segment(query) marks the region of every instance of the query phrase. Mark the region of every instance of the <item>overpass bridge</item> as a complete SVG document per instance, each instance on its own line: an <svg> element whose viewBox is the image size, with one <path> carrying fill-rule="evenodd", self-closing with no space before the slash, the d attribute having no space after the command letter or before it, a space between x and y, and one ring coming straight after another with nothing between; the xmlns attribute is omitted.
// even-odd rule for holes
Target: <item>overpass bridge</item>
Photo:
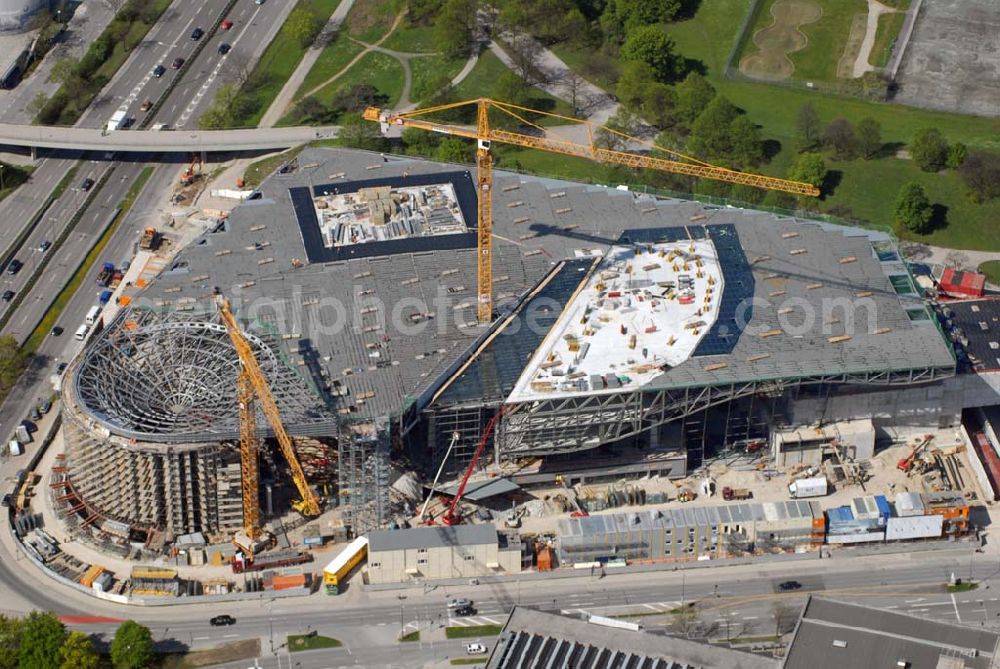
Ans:
<svg viewBox="0 0 1000 669"><path fill-rule="evenodd" d="M339 130L338 126L312 127L256 128L217 130L119 130L107 132L103 129L72 127L0 124L0 145L19 147L89 151L142 152L235 152L286 148L311 141L336 137Z"/></svg>

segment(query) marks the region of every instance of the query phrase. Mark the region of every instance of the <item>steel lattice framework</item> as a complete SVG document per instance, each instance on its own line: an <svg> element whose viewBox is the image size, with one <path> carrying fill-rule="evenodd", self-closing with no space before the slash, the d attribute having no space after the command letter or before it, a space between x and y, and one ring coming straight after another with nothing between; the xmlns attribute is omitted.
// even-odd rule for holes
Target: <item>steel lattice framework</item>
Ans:
<svg viewBox="0 0 1000 669"><path fill-rule="evenodd" d="M695 387L637 389L620 393L579 395L548 400L507 404L497 437L497 448L501 456L535 455L581 451L631 436L723 403L755 394L777 396L799 385L822 384L854 385L878 387L893 386L908 386L940 380L955 375L954 367L930 367L917 369L768 380Z"/></svg>
<svg viewBox="0 0 1000 669"><path fill-rule="evenodd" d="M239 438L239 410L235 391L241 364L225 328L216 315L198 316L135 308L120 315L88 348L74 378L75 396L80 409L115 434L136 440L151 440L171 444ZM285 362L279 343L264 334L246 334L290 431L299 436L328 436L336 433L335 419L306 381ZM262 436L270 434L261 427Z"/></svg>

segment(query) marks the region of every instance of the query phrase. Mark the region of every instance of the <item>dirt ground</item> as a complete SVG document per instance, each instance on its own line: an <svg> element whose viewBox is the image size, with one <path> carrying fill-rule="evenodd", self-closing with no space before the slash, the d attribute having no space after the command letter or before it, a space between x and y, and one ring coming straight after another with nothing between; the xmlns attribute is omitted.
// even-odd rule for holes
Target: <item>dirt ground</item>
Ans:
<svg viewBox="0 0 1000 669"><path fill-rule="evenodd" d="M914 106L984 116L1000 117L1000 3L995 0L925 0L904 53L902 64L896 78L900 88L894 100Z"/></svg>
<svg viewBox="0 0 1000 669"><path fill-rule="evenodd" d="M546 533L555 531L559 519L568 517L568 513L561 513L553 499L558 495L571 497L574 493L584 498L588 493L599 495L611 485L620 490L630 485L643 488L647 493L666 492L671 501L664 505L657 504L655 508L716 505L728 503L721 498L722 487L745 488L752 492L754 502L776 502L789 500L787 486L792 477L793 467L776 471L769 463L762 467L762 460L755 463L745 459L729 463L718 462L708 468L716 486L716 494L709 496L700 494L701 477L674 481L656 478L587 485L568 493L562 489L531 489L539 501L528 503L529 515L522 517L522 532ZM892 501L898 492L931 492L918 475L908 476L897 468L898 461L910 453L912 441L928 433L935 434L932 445L944 451L963 443L954 429L932 430L922 429L896 433L897 444L877 451L875 457L866 465L870 476L863 486L844 482L834 485L830 495L814 498L824 509L849 504L853 498L871 495L885 495ZM960 474L965 485L964 491L979 500L985 499L968 461L968 451L956 454ZM681 488L700 492L695 500L685 503L674 501ZM640 510L653 505L641 506L622 506L593 513L616 513Z"/></svg>
<svg viewBox="0 0 1000 669"><path fill-rule="evenodd" d="M823 15L823 9L811 0L782 0L771 7L772 22L765 28L758 30L753 36L752 40L756 50L743 58L740 63L740 70L746 75L763 79L786 79L792 76L795 67L787 56L806 47L809 39L799 30L800 26L818 21Z"/></svg>

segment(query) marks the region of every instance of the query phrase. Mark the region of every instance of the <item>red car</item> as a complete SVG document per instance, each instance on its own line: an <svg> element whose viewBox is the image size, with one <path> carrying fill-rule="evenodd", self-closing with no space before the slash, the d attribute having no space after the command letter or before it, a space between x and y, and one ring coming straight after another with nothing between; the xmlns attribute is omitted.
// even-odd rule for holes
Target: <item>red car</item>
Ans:
<svg viewBox="0 0 1000 669"><path fill-rule="evenodd" d="M172 69L180 69L184 65L185 59L181 57L176 57L171 65Z"/></svg>
<svg viewBox="0 0 1000 669"><path fill-rule="evenodd" d="M227 19L220 24L220 28L223 30L229 30L233 26L233 22L231 20Z"/></svg>

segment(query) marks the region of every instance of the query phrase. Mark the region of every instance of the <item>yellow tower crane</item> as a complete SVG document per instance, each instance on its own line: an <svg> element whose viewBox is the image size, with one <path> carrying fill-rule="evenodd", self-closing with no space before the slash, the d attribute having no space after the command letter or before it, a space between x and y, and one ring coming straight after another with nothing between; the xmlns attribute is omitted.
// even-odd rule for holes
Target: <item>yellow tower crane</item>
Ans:
<svg viewBox="0 0 1000 669"><path fill-rule="evenodd" d="M252 559L255 547L264 535L260 522L258 454L259 450L256 419L256 403L259 403L291 470L293 481L303 501L295 506L306 516L317 516L320 512L319 501L309 486L291 440L284 427L266 378L257 360L252 347L243 334L230 308L229 302L221 295L217 295L217 304L220 315L239 358L242 369L237 381L237 394L240 416L240 429L241 481L244 519L242 536L238 535L235 542Z"/></svg>
<svg viewBox="0 0 1000 669"><path fill-rule="evenodd" d="M597 126L587 121L484 98L470 100L399 113L375 107L366 108L363 119L380 123L384 133L392 125L422 129L477 140L478 242L478 320L483 324L492 320L492 166L491 143L496 142L568 155L627 167L651 169L815 197L820 194L819 189L810 184L744 172L716 166L636 138L604 126ZM587 144L553 136L551 131L524 117L529 114L555 118L565 123L583 126L587 133ZM476 127L440 122L426 117L431 114L453 109L472 106L476 108ZM530 127L535 134L517 132L491 126L489 116L490 109L512 116L521 127ZM602 133L620 143L642 145L651 150L650 154L603 147L598 140Z"/></svg>

